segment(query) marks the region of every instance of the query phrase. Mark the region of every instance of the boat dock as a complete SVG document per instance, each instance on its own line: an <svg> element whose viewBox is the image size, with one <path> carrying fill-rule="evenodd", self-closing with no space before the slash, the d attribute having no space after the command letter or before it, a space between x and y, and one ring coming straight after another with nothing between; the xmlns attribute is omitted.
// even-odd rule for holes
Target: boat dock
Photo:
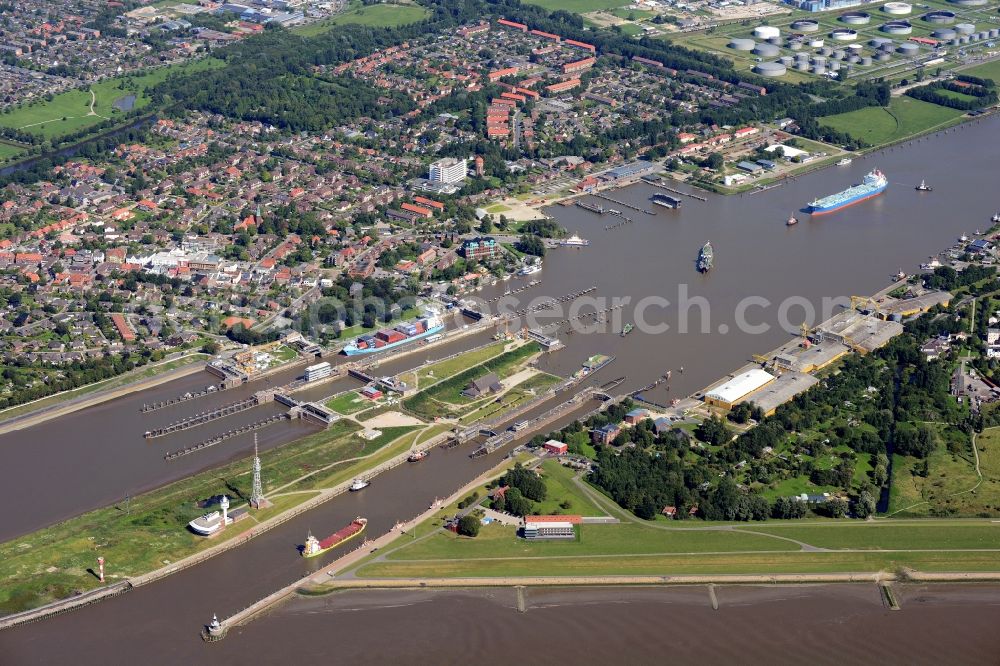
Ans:
<svg viewBox="0 0 1000 666"><path fill-rule="evenodd" d="M605 231L617 229L633 222L633 220L627 216L621 215L621 221L615 224L606 226Z"/></svg>
<svg viewBox="0 0 1000 666"><path fill-rule="evenodd" d="M145 439L151 439L193 428L251 409L261 404L262 399L258 394L249 398L223 406L211 411L202 413L157 429L146 431L144 435Z"/></svg>
<svg viewBox="0 0 1000 666"><path fill-rule="evenodd" d="M621 201L615 199L604 194L595 192L591 196L605 200L620 206L651 215L655 215L654 211L646 209Z"/></svg>
<svg viewBox="0 0 1000 666"><path fill-rule="evenodd" d="M603 214L607 212L602 206L589 203L581 200L578 200L574 202L576 206L597 214Z"/></svg>
<svg viewBox="0 0 1000 666"><path fill-rule="evenodd" d="M539 304L513 312L512 315L523 315L541 310L551 306L566 302L587 294L597 290L596 286L595 286L576 292L571 293L558 298L554 298Z"/></svg>
<svg viewBox="0 0 1000 666"><path fill-rule="evenodd" d="M671 193L688 197L702 202L706 202L708 198L695 194L681 191L660 183L655 182L645 181L649 184L662 189Z"/></svg>

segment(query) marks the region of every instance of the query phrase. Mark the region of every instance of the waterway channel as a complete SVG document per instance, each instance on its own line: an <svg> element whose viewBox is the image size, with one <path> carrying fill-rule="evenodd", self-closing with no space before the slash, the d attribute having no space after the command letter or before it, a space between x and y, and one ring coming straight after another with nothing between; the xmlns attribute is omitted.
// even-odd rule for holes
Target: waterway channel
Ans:
<svg viewBox="0 0 1000 666"><path fill-rule="evenodd" d="M727 198L710 196L706 204L686 199L682 210L630 215L636 222L608 232L603 228L616 220L569 207L550 210L560 223L592 241L588 248L552 250L546 259L537 293L553 298L594 285L598 296L639 298L659 294L675 302L679 285L688 284L690 296L704 296L712 306L709 332L648 334L639 328L624 339L615 330L601 335L561 335L568 347L544 359L543 367L564 375L594 352L615 354L618 360L602 373L602 380L627 374L627 388L641 386L667 370L684 367L660 399L691 393L739 366L754 353L768 351L791 335L777 328L777 307L755 309L752 321L773 325L766 334L745 333L733 326L736 304L744 297L761 296L775 304L794 296L815 303L824 297L869 294L882 287L897 268L912 270L928 256L952 244L961 233L987 227L1000 202L995 182L1000 156L982 147L993 145L1000 119L992 118L808 176L761 194ZM86 655L86 662L140 660L163 663L255 660L267 641L313 658L356 653L341 650L347 641L378 648L389 659L386 635L402 645L447 621L429 605L371 614L365 628L346 622L335 631L326 625L289 643L282 616L260 620L247 631L262 637L243 646L237 636L222 648L202 644L196 633L215 611L222 617L306 573L309 566L294 553L306 531L340 527L358 514L367 516L373 537L474 477L503 453L471 461L466 447L447 451L436 450L425 463L400 467L377 479L367 491L341 497L209 562L96 606L0 634L0 659L20 663L60 663ZM3 528L8 536L86 509L236 455L246 440L192 457L191 468L165 466L157 454L147 453L141 433L153 426L235 399L249 387L159 416L138 415L141 404L202 387L205 377L191 377L0 438L0 500L19 511L8 512ZM887 173L891 186L884 196L825 218L786 228L784 220L812 198L849 186L875 165ZM477 632L483 641L429 662L483 659L494 627L514 628L518 621L497 618L508 610L472 609L462 629ZM558 645L596 645L613 638L621 622L585 624L575 637L560 638ZM716 268L705 277L694 272L693 260L706 239L716 246ZM654 188L639 184L614 195L644 208ZM774 620L741 615L739 636L750 636ZM635 621L635 627L669 625L676 613L655 622ZM625 616L614 607L595 606L589 613ZM935 190L919 195L912 187L924 178ZM514 655L517 639L505 632L501 643ZM946 626L956 617L944 611L936 617ZM839 657L843 642L829 638ZM494 287L494 297L515 283ZM932 653L914 653L928 662ZM393 372L388 362L378 374ZM636 316L626 308L624 322ZM677 323L668 308L666 321ZM586 651L583 662L598 654Z"/></svg>

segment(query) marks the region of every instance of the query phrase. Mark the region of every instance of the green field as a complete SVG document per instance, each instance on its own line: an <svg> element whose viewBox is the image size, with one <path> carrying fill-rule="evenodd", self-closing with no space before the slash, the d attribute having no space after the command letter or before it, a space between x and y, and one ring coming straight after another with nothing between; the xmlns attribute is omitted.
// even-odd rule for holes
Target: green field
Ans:
<svg viewBox="0 0 1000 666"><path fill-rule="evenodd" d="M820 124L848 134L855 138L863 140L874 146L895 142L920 133L946 126L962 116L964 112L903 96L893 98L888 109L880 107L870 107L846 113L820 118Z"/></svg>
<svg viewBox="0 0 1000 666"><path fill-rule="evenodd" d="M791 573L816 574L846 572L895 571L903 567L929 572L976 571L998 571L997 552L941 552L904 553L860 552L781 552L673 554L597 557L554 557L543 560L528 557L487 560L444 560L437 562L373 562L361 567L355 574L360 578L380 578L522 576L676 575L693 574L712 575Z"/></svg>
<svg viewBox="0 0 1000 666"><path fill-rule="evenodd" d="M967 69L963 69L958 73L972 76L991 79L1000 86L1000 60L994 60L994 61L982 64Z"/></svg>
<svg viewBox="0 0 1000 666"><path fill-rule="evenodd" d="M437 425L417 433L412 426L382 428L382 435L371 442L358 437L356 425L344 420L327 429L261 454L264 491L273 504L211 540L202 539L186 530L186 523L207 510L196 505L197 501L224 493L233 498L234 509L244 503L251 487L250 464L246 458L135 497L128 503L93 511L0 545L0 613L15 612L98 586L96 578L86 571L100 554L109 561L108 578L111 582L147 572L236 536L260 522L312 498L315 490L334 486L442 431ZM295 557L294 546L290 544L289 557Z"/></svg>
<svg viewBox="0 0 1000 666"><path fill-rule="evenodd" d="M4 161L14 157L22 153L25 149L24 147L14 144L0 141L0 161Z"/></svg>
<svg viewBox="0 0 1000 666"><path fill-rule="evenodd" d="M223 66L223 61L211 57L180 65L174 65L148 70L144 73L123 76L104 80L92 85L86 90L73 90L58 94L49 101L41 101L0 115L0 126L18 128L49 139L57 139L64 135L88 128L106 120L124 115L113 106L117 99L136 94L134 108L140 109L149 104L150 99L146 92L152 87L160 83L170 74L176 72L189 72ZM93 114L89 113L93 91Z"/></svg>
<svg viewBox="0 0 1000 666"><path fill-rule="evenodd" d="M352 24L373 27L395 27L420 21L428 15L425 9L416 5L408 4L380 4L365 6L358 2L354 2L348 10L333 17L316 22L293 28L293 32L309 37L320 35L339 25L347 25Z"/></svg>
<svg viewBox="0 0 1000 666"><path fill-rule="evenodd" d="M325 403L326 407L342 415L350 415L372 407L376 402L360 395L360 392L352 390L335 397Z"/></svg>
<svg viewBox="0 0 1000 666"><path fill-rule="evenodd" d="M570 514L588 516L601 516L606 515L606 511L598 506L594 501L573 482L573 477L577 474L576 470L560 465L556 460L547 460L540 466L547 490L546 500L537 504L534 510L536 514L544 515L555 514Z"/></svg>
<svg viewBox="0 0 1000 666"><path fill-rule="evenodd" d="M539 6L549 11L563 10L574 13L581 14L601 10L611 9L628 5L629 3L624 0L530 0L527 4Z"/></svg>

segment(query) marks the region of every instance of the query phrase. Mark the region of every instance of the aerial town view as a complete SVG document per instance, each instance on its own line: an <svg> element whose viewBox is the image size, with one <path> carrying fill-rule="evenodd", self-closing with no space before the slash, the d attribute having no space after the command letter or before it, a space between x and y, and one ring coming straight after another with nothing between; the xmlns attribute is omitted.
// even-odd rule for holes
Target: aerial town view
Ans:
<svg viewBox="0 0 1000 666"><path fill-rule="evenodd" d="M267 664L330 658L336 663L507 664L517 651L532 663L997 664L1000 656L1000 430L1000 2L993 0L135 0L0 0L0 613L0 664Z"/></svg>

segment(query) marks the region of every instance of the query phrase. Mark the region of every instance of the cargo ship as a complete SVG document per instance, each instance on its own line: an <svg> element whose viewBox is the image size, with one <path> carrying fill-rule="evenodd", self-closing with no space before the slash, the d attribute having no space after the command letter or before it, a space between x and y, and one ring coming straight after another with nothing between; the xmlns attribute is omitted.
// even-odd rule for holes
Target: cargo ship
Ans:
<svg viewBox="0 0 1000 666"><path fill-rule="evenodd" d="M656 193L651 198L652 203L671 209L677 209L681 207L681 200L661 193Z"/></svg>
<svg viewBox="0 0 1000 666"><path fill-rule="evenodd" d="M697 262L697 268L699 272L706 273L712 268L714 259L714 251L710 242L706 242L700 250Z"/></svg>
<svg viewBox="0 0 1000 666"><path fill-rule="evenodd" d="M355 537L360 534L365 530L367 523L367 519L358 517L347 526L322 540L319 540L310 533L308 535L302 550L302 557L315 557Z"/></svg>
<svg viewBox="0 0 1000 666"><path fill-rule="evenodd" d="M394 328L381 330L374 334L368 334L360 336L343 348L342 353L348 356L368 354L392 349L407 343L432 336L444 330L444 324L436 314L428 312L413 322L405 322L398 325Z"/></svg>
<svg viewBox="0 0 1000 666"><path fill-rule="evenodd" d="M855 185L841 192L815 200L808 205L809 212L813 215L819 215L826 214L871 198L880 194L886 189L888 182L884 174L879 169L874 169L865 176L861 183Z"/></svg>

